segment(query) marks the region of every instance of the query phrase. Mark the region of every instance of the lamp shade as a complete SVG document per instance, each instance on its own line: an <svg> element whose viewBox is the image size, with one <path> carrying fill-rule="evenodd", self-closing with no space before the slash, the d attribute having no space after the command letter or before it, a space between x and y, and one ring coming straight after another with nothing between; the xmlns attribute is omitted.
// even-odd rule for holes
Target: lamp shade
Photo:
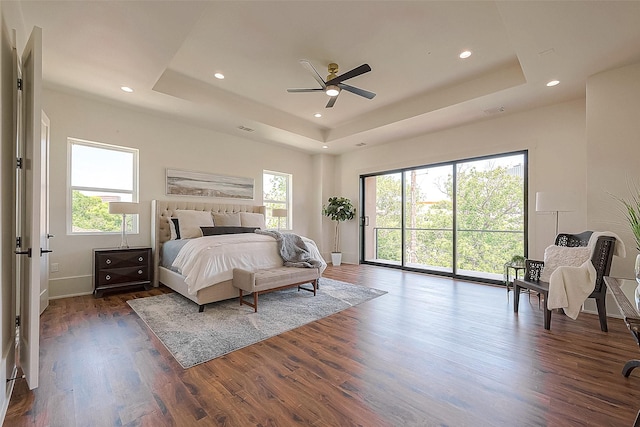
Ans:
<svg viewBox="0 0 640 427"><path fill-rule="evenodd" d="M287 209L272 209L272 216L278 218L282 218L287 217Z"/></svg>
<svg viewBox="0 0 640 427"><path fill-rule="evenodd" d="M139 214L139 204L134 202L109 202L109 214Z"/></svg>
<svg viewBox="0 0 640 427"><path fill-rule="evenodd" d="M536 212L570 212L576 210L577 200L575 193L566 192L536 192Z"/></svg>

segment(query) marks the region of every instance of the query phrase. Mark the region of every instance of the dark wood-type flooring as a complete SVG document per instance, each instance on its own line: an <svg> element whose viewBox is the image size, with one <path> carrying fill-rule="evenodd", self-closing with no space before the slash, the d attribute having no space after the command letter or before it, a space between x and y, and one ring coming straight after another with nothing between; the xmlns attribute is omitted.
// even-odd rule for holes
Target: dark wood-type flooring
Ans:
<svg viewBox="0 0 640 427"><path fill-rule="evenodd" d="M638 348L621 319L609 318L609 333L600 332L597 315L581 314L576 322L555 312L551 331L544 331L542 313L535 296L521 298L520 312L515 314L504 288L370 266L345 265L328 268L324 276L385 290L388 294L326 318L186 370L182 368L125 301L170 291L165 288L108 295L97 300L90 295L52 301L41 318L40 386L31 393L22 379L17 382L3 426L154 426L558 426L631 426L640 405L640 368L626 378L620 373L626 360L638 357Z"/></svg>

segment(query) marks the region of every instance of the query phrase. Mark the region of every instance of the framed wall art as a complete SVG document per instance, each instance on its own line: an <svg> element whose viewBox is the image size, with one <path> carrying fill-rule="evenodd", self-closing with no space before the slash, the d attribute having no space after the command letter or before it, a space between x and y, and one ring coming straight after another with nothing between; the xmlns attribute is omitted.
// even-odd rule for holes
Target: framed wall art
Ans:
<svg viewBox="0 0 640 427"><path fill-rule="evenodd" d="M172 169L166 169L166 191L167 195L172 195L193 196L223 198L243 199L250 200L254 199L254 178L249 178L237 177L198 172L187 171Z"/></svg>

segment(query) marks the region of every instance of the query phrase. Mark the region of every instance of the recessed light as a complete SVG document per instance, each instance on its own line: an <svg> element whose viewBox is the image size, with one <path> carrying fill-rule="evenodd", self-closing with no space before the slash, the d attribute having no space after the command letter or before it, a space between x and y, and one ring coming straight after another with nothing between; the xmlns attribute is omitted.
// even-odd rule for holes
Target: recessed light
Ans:
<svg viewBox="0 0 640 427"><path fill-rule="evenodd" d="M323 145L322 148L324 149L328 149L329 148L328 145Z"/></svg>
<svg viewBox="0 0 640 427"><path fill-rule="evenodd" d="M127 86L121 86L121 90L125 92L130 93L134 91L133 89Z"/></svg>
<svg viewBox="0 0 640 427"><path fill-rule="evenodd" d="M322 114L320 113L316 113L315 112L314 117L318 118L322 117Z"/></svg>
<svg viewBox="0 0 640 427"><path fill-rule="evenodd" d="M469 58L472 54L472 52L467 50L465 51L464 51L459 54L459 58L464 59Z"/></svg>
<svg viewBox="0 0 640 427"><path fill-rule="evenodd" d="M545 86L552 87L557 85L561 82L558 80L552 80L545 84L547 85Z"/></svg>
<svg viewBox="0 0 640 427"><path fill-rule="evenodd" d="M218 79L223 79L226 77L223 74L218 72L218 73L213 74L215 75L213 76Z"/></svg>

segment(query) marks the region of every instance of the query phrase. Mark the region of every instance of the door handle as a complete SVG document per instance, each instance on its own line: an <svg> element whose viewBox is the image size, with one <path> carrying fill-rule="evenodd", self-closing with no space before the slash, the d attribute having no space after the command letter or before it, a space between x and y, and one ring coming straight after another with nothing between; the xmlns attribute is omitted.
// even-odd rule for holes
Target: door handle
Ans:
<svg viewBox="0 0 640 427"><path fill-rule="evenodd" d="M40 254L42 257L42 254L46 253L50 253L54 251L48 249L44 249L40 248Z"/></svg>
<svg viewBox="0 0 640 427"><path fill-rule="evenodd" d="M20 255L27 255L28 257L32 257L32 248L29 248L25 251L20 251L18 250L14 251L15 254Z"/></svg>
<svg viewBox="0 0 640 427"><path fill-rule="evenodd" d="M56 235L47 233L46 237L49 238L51 238L56 237L54 236Z"/></svg>

